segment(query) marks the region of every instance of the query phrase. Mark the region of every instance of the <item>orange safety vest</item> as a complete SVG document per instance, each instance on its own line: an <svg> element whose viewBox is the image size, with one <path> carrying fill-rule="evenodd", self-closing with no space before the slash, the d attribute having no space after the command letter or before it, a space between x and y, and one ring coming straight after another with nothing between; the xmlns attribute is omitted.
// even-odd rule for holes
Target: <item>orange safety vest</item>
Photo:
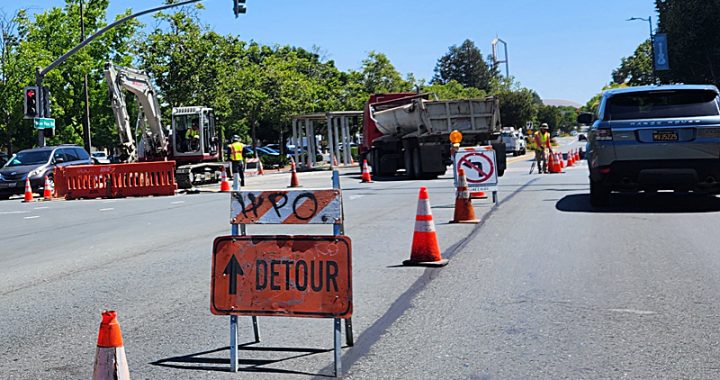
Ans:
<svg viewBox="0 0 720 380"><path fill-rule="evenodd" d="M243 144L239 142L235 142L231 144L230 145L230 160L233 161L242 161L243 159L243 154L244 144Z"/></svg>

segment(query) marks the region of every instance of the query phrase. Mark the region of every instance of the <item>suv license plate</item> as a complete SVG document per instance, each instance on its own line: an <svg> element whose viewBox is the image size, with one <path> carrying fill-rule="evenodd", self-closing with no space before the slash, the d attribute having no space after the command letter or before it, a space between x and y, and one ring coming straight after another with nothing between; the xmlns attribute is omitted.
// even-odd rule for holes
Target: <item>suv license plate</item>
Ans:
<svg viewBox="0 0 720 380"><path fill-rule="evenodd" d="M677 141L679 140L677 132L673 131L655 131L653 134L653 141L667 142L670 141Z"/></svg>

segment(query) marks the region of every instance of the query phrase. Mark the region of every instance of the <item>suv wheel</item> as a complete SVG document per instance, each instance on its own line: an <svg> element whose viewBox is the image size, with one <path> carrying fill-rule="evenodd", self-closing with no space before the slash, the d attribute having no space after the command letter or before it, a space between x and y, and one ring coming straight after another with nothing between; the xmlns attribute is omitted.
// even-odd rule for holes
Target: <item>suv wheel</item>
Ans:
<svg viewBox="0 0 720 380"><path fill-rule="evenodd" d="M590 180L590 202L592 206L606 206L609 202L610 195L610 191L609 187L597 182Z"/></svg>

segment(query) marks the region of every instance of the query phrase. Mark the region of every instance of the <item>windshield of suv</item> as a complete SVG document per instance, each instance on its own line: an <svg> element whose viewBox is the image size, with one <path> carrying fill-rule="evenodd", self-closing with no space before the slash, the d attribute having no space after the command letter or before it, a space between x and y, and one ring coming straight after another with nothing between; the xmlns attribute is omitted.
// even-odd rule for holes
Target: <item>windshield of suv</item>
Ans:
<svg viewBox="0 0 720 380"><path fill-rule="evenodd" d="M43 164L47 163L50 157L51 151L47 150L43 151L37 151L19 152L7 163L6 167L10 167L26 165L36 165Z"/></svg>
<svg viewBox="0 0 720 380"><path fill-rule="evenodd" d="M609 121L616 120L623 120L657 118L691 117L720 115L720 110L717 99L717 95L714 91L698 90L671 91L658 91L621 94L610 97L606 106L605 119Z"/></svg>

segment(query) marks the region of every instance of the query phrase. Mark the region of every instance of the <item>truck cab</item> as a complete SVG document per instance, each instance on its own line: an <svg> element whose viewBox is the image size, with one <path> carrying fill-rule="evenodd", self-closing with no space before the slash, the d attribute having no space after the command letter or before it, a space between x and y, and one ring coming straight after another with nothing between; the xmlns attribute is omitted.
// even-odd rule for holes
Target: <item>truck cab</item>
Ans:
<svg viewBox="0 0 720 380"><path fill-rule="evenodd" d="M188 161L208 160L218 156L218 140L216 137L216 131L214 113L212 108L197 107L174 107L172 113L172 126L171 141L173 149L173 155L174 159L181 162Z"/></svg>

